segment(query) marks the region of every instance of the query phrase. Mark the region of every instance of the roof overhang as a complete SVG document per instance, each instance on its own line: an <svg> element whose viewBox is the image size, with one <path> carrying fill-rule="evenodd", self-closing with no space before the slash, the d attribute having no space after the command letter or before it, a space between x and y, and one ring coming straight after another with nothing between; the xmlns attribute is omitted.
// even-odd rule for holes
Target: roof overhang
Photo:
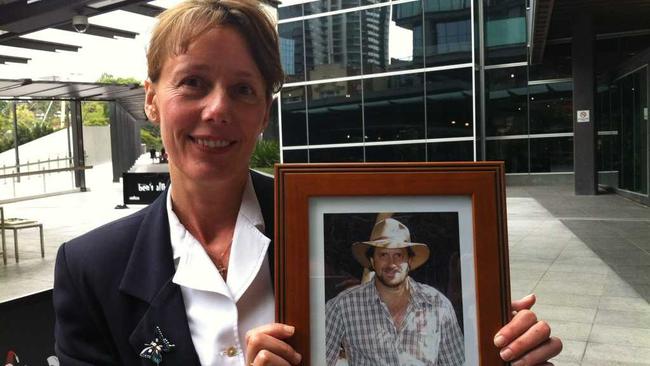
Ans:
<svg viewBox="0 0 650 366"><path fill-rule="evenodd" d="M10 80L6 79L0 79L0 99L29 100L64 100L87 101L114 101L120 103L136 120L147 120L143 110L145 93L143 88L139 85L135 84L127 85L94 83L72 82L48 81L36 81L29 79Z"/></svg>

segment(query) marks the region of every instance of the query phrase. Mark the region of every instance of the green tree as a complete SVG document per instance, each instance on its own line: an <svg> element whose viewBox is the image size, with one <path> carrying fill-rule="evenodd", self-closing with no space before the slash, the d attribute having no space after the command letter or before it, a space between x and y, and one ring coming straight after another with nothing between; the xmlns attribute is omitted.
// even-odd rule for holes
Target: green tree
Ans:
<svg viewBox="0 0 650 366"><path fill-rule="evenodd" d="M131 77L125 77L127 78L120 77L116 77L112 75L107 73L103 73L97 81L98 83L115 84L125 85L134 84L139 86L141 83L138 79Z"/></svg>
<svg viewBox="0 0 650 366"><path fill-rule="evenodd" d="M83 124L86 126L104 126L109 125L109 119L107 102L93 101L89 101L85 102L82 102L82 112Z"/></svg>

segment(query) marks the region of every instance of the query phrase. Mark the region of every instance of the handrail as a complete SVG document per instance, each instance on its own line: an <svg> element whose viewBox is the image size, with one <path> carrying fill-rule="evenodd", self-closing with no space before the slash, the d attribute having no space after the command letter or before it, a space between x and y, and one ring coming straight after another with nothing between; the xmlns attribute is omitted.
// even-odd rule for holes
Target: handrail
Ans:
<svg viewBox="0 0 650 366"><path fill-rule="evenodd" d="M40 165L45 163L61 161L69 161L73 160L73 157L64 157L66 158L62 158L43 160L39 160L35 162L29 162L24 164L14 165L2 165L1 169L6 170L6 169L10 169L18 167L25 167L33 165Z"/></svg>
<svg viewBox="0 0 650 366"><path fill-rule="evenodd" d="M0 175L0 179L10 178L31 175L36 175L40 174L53 173L69 171L74 171L91 169L94 167L91 165L89 166L84 166L74 167L62 168L42 170L25 172Z"/></svg>

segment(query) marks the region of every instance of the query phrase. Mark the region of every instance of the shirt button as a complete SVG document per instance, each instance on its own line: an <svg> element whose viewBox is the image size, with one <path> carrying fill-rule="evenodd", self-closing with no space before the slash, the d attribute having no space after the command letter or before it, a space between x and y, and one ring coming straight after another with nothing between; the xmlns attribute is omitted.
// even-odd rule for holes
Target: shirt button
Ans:
<svg viewBox="0 0 650 366"><path fill-rule="evenodd" d="M225 350L225 354L229 357L233 357L239 354L239 352L237 348L233 346L230 347Z"/></svg>

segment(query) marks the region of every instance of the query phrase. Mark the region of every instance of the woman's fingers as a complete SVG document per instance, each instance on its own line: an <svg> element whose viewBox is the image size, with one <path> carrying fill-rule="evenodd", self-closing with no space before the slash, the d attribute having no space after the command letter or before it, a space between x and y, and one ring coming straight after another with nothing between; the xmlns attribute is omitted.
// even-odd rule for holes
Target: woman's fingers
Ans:
<svg viewBox="0 0 650 366"><path fill-rule="evenodd" d="M553 365L545 361L559 354L562 349L562 342L556 337L551 337L546 341L533 350L516 360L512 362L512 366L544 365Z"/></svg>
<svg viewBox="0 0 650 366"><path fill-rule="evenodd" d="M301 359L301 355L297 353L294 349L282 340L292 336L296 328L278 323L274 323L261 326L250 331L246 334L247 350L246 358L250 364L256 365L283 365L298 364Z"/></svg>
<svg viewBox="0 0 650 366"><path fill-rule="evenodd" d="M514 313L526 309L530 310L535 303L536 302L536 298L534 294L531 294L526 296L521 299L517 300L511 302L511 306Z"/></svg>

